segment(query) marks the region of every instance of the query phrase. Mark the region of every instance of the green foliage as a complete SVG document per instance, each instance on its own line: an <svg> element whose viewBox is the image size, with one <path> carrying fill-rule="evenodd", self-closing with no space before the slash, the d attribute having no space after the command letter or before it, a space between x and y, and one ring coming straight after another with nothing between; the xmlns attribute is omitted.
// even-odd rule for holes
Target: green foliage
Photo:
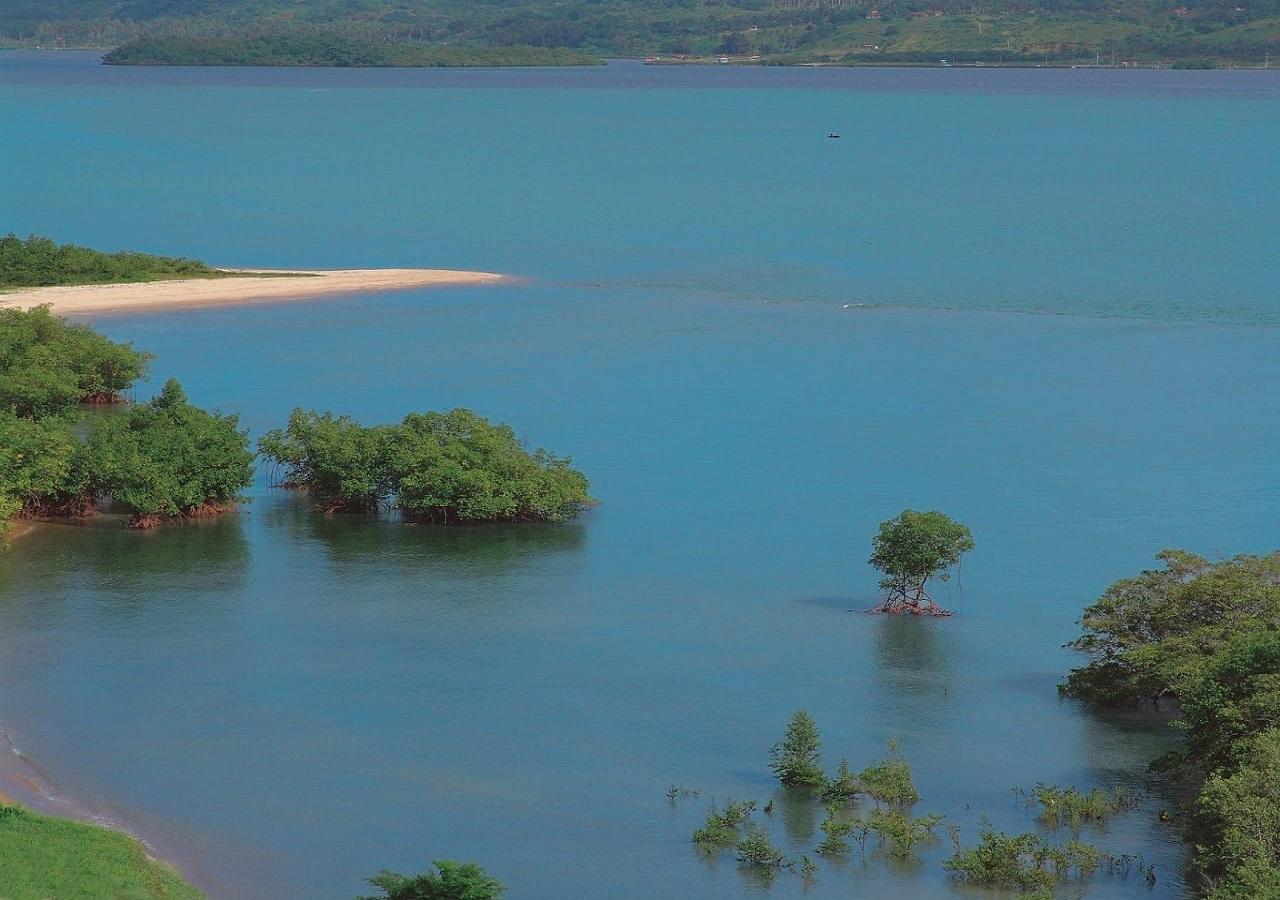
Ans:
<svg viewBox="0 0 1280 900"><path fill-rule="evenodd" d="M356 900L496 900L506 891L502 884L489 876L476 864L442 860L433 863L434 869L415 875L406 875L384 870L369 880L371 884L381 890L381 894L360 898Z"/></svg>
<svg viewBox="0 0 1280 900"><path fill-rule="evenodd" d="M1280 896L1280 729L1269 729L1241 743L1237 750L1238 766L1229 774L1220 772L1208 778L1197 800L1195 830L1200 842L1196 862L1215 884L1208 896L1214 900Z"/></svg>
<svg viewBox="0 0 1280 900"><path fill-rule="evenodd" d="M1093 874L1105 856L1092 846L1073 840L1058 846L1052 845L1033 833L1011 836L996 831L989 825L984 825L978 846L957 851L945 864L953 876L976 885L1033 892L1040 896L1051 897L1054 886L1071 879L1082 880Z"/></svg>
<svg viewBox="0 0 1280 900"><path fill-rule="evenodd" d="M414 42L393 43L355 38L333 33L283 33L285 34L220 37L160 37L141 39L116 48L106 55L104 62L111 65L258 66L390 67L572 66L603 64L597 57L561 48L514 46L483 48L432 46Z"/></svg>
<svg viewBox="0 0 1280 900"><path fill-rule="evenodd" d="M152 859L143 846L126 834L92 825L38 815L14 806L0 804L0 893L8 900L46 900L50 898L129 898L133 900L197 900L204 895L167 866Z"/></svg>
<svg viewBox="0 0 1280 900"><path fill-rule="evenodd" d="M882 809L878 807L870 812L866 821L870 829L878 833L885 844L890 855L901 858L910 858L918 844L931 839L933 830L943 817L937 813L914 818L899 808Z"/></svg>
<svg viewBox="0 0 1280 900"><path fill-rule="evenodd" d="M1164 760L1164 765L1202 782L1188 834L1197 848L1195 863L1215 900L1276 895L1280 890L1280 818L1276 814L1276 787L1280 765L1280 554L1240 557L1213 563L1183 551L1169 550L1160 555L1166 567L1114 583L1081 619L1086 633L1070 645L1093 657L1087 665L1073 671L1061 691L1100 704L1131 703L1173 695L1180 701L1185 742L1182 751Z"/></svg>
<svg viewBox="0 0 1280 900"><path fill-rule="evenodd" d="M247 436L237 428L237 417L212 414L190 404L178 382L170 378L157 398L104 421L89 439L88 451L94 487L130 509L135 526L154 525L158 519L180 516L195 516L217 512L239 501L239 492L251 483L253 471Z"/></svg>
<svg viewBox="0 0 1280 900"><path fill-rule="evenodd" d="M836 776L826 782L821 797L824 803L848 802L854 800L858 794L862 792L862 787L857 777L850 771L847 759L841 759L838 765Z"/></svg>
<svg viewBox="0 0 1280 900"><path fill-rule="evenodd" d="M694 831L692 842L704 851L713 851L734 845L739 838L738 828L754 812L756 805L755 801L735 802L729 799L723 811L713 802L709 810L703 827Z"/></svg>
<svg viewBox="0 0 1280 900"><path fill-rule="evenodd" d="M931 602L926 593L927 580L936 576L946 578L948 569L959 562L963 554L973 549L974 543L969 529L941 512L933 511L921 512L907 509L892 519L882 522L873 541L873 552L868 562L885 574L880 584L890 594L884 608L891 611L895 604L915 608Z"/></svg>
<svg viewBox="0 0 1280 900"><path fill-rule="evenodd" d="M1084 634L1068 645L1092 658L1086 666L1073 670L1060 690L1066 695L1110 705L1158 699L1170 694L1179 695L1198 678L1207 660L1234 634L1262 627L1280 617L1280 552L1263 557L1246 555L1215 563L1181 550L1166 550L1159 555L1166 567L1114 582L1080 619Z"/></svg>
<svg viewBox="0 0 1280 900"><path fill-rule="evenodd" d="M840 805L832 803L826 806L826 816L820 827L824 834L824 839L816 849L818 853L828 856L838 856L848 852L849 846L847 838L854 830L859 821L841 813Z"/></svg>
<svg viewBox="0 0 1280 900"><path fill-rule="evenodd" d="M785 860L783 853L774 846L766 829L758 823L752 822L747 825L746 832L736 844L739 861L745 865L767 869L776 869L781 867Z"/></svg>
<svg viewBox="0 0 1280 900"><path fill-rule="evenodd" d="M783 785L790 787L819 787L825 785L826 779L820 765L820 739L816 724L810 715L804 710L797 710L789 722L784 739L770 749L770 767Z"/></svg>
<svg viewBox="0 0 1280 900"><path fill-rule="evenodd" d="M398 505L407 516L436 522L525 521L554 521L572 517L590 502L587 478L570 466L571 461L539 448L531 454L522 447L513 430L505 425L494 425L467 409L456 409L448 413L410 414L395 433L390 456L391 474Z"/></svg>
<svg viewBox="0 0 1280 900"><path fill-rule="evenodd" d="M858 778L863 790L878 801L899 805L908 805L919 801L919 795L913 783L912 773L902 754L896 739L890 739L888 753L885 759L864 769Z"/></svg>
<svg viewBox="0 0 1280 900"><path fill-rule="evenodd" d="M710 4L661 0L513 0L499 4L440 0L311 0L304 4L277 0L7 0L0 35L27 45L108 47L162 38L164 43L130 51L142 60L214 60L230 51L199 46L201 57L170 41L236 39L235 54L269 65L271 60L333 58L351 65L366 57L362 43L378 44L380 54L408 53L395 47L425 47L424 53L459 52L480 48L499 55L486 64L532 64L506 61L505 51L567 47L602 56L696 55L706 59L723 52L742 58L757 53L770 63L822 62L838 64L885 63L938 64L942 56L954 63L1068 64L1162 59L1193 66L1206 59L1262 61L1274 45L1280 0L1261 0L1242 6L1227 0L1188 0L1184 5L1154 4L1119 7L1100 0L1036 0L975 5L955 0L876 0L881 18L867 20L872 3L815 6L738 0ZM279 50L273 42L310 38L321 47ZM326 50L337 38L355 45ZM259 41L250 58L241 46Z"/></svg>
<svg viewBox="0 0 1280 900"><path fill-rule="evenodd" d="M326 512L365 512L375 510L393 491L389 459L389 449L394 439L393 429L385 426L365 427L347 417L295 409L291 415L287 429L269 431L258 442L259 453L285 467L284 485L306 489L317 506Z"/></svg>
<svg viewBox="0 0 1280 900"><path fill-rule="evenodd" d="M1057 828L1065 825L1077 830L1084 824L1101 825L1118 813L1134 808L1137 804L1137 798L1125 787L1117 786L1110 791L1098 787L1084 793L1073 787L1066 788L1040 783L1033 789L1030 802L1040 805L1039 819L1046 827Z"/></svg>
<svg viewBox="0 0 1280 900"><path fill-rule="evenodd" d="M83 496L87 489L87 474L82 445L76 440L68 423L60 419L29 420L0 412L0 511L0 533L7 527L7 520L16 514L37 515L55 511Z"/></svg>
<svg viewBox="0 0 1280 900"><path fill-rule="evenodd" d="M105 253L72 244L59 244L48 238L33 235L22 240L12 233L0 239L0 289L6 288L123 282L142 282L176 278L207 278L224 277L229 274L195 260L167 257L133 252Z"/></svg>
<svg viewBox="0 0 1280 900"><path fill-rule="evenodd" d="M269 432L259 442L260 453L285 467L285 484L306 488L325 512L371 510L384 503L397 505L406 517L446 524L497 521L554 521L571 518L592 502L586 478L563 459L541 449L528 453L507 425L494 425L469 410L457 409L447 413L410 414L397 426L363 426L347 418L295 410L286 429Z"/></svg>
<svg viewBox="0 0 1280 900"><path fill-rule="evenodd" d="M52 315L45 306L27 311L0 309L0 407L20 416L34 419L75 414L78 403L114 400L145 372L150 355L133 349L131 345L115 343L84 325L72 325Z"/></svg>
<svg viewBox="0 0 1280 900"><path fill-rule="evenodd" d="M1186 733L1186 760L1210 771L1230 770L1239 765L1243 757L1253 753L1250 739L1269 730L1280 728L1280 633L1275 623L1244 631L1227 639L1199 668L1196 677L1183 683L1180 691L1182 723Z"/></svg>

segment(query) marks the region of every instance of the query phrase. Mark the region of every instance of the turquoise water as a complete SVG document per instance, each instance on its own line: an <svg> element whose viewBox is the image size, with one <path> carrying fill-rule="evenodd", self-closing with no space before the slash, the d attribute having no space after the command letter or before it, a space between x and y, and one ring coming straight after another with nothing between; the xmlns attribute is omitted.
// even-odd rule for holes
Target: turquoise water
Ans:
<svg viewBox="0 0 1280 900"><path fill-rule="evenodd" d="M386 422L412 409L468 405L575 459L603 503L572 526L446 530L354 518L320 519L261 478L236 518L138 535L113 527L49 527L23 538L0 564L0 722L66 795L136 829L218 896L348 898L380 867L413 870L436 858L478 859L522 898L800 897L800 878L786 872L768 887L689 846L710 797L773 797L766 753L797 706L818 718L829 762L869 763L897 736L915 768L923 802L972 837L983 814L1005 829L1033 825L1009 788L1044 782L1141 785L1143 764L1168 744L1153 722L1101 719L1055 697L1080 607L1167 545L1223 554L1276 548L1280 367L1273 218L1280 80L1274 73L657 71L626 65L572 73L105 70L82 55L0 55L5 168L0 226L94 244L193 254L226 264L287 266L440 265L522 273L522 284L99 319L101 329L156 352L156 376L178 375L196 401L238 411L255 434L281 423L295 404ZM936 623L870 618L876 578L864 563L875 524L906 506L943 508L972 526L979 546L943 597L962 614ZM895 866L873 852L823 867L806 897L969 897L945 878L946 832L915 866ZM1087 897L1182 896L1177 833L1155 821L1159 795L1094 840L1157 864L1156 889L1102 877ZM819 811L780 795L769 826L789 854L813 850ZM667 804L670 783L702 791Z"/></svg>

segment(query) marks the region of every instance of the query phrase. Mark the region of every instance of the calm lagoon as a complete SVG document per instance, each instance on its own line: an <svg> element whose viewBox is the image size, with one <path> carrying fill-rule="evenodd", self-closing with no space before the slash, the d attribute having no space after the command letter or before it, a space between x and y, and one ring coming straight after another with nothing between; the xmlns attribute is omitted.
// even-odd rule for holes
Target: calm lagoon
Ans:
<svg viewBox="0 0 1280 900"><path fill-rule="evenodd" d="M973 838L983 814L1006 830L1033 824L1009 789L1039 782L1143 785L1143 765L1169 742L1151 721L1101 719L1055 697L1078 612L1112 580L1143 568L1166 545L1222 555L1279 546L1280 308L1271 200L1280 184L1278 73L660 70L625 64L574 72L377 72L102 69L89 54L0 54L0 227L94 245L197 255L221 264L297 267L428 265L520 273L521 285L104 318L96 326L157 353L154 383L176 374L196 402L236 411L254 434L281 424L296 404L387 422L415 409L469 406L576 460L603 503L575 524L542 528L413 528L390 521L315 517L260 470L252 502L232 519L141 534L108 527L38 529L0 561L0 723L67 797L137 829L218 897L350 898L376 869L417 870L436 857L479 860L521 899L799 897L800 878L784 872L770 887L743 876L730 856L707 862L688 843L711 798L774 797L766 756L795 707L810 709L823 731L827 763L869 764L897 736L916 771L922 803ZM870 618L876 577L864 563L877 522L906 507L945 509L972 527L979 546L942 596L962 611L947 621ZM974 897L945 878L946 833L911 868L873 855L823 867L808 897ZM1094 841L1156 863L1157 887L1101 877L1086 897L1181 896L1181 850L1154 797ZM820 811L780 795L770 828L789 854L813 850ZM702 792L667 804L671 783Z"/></svg>

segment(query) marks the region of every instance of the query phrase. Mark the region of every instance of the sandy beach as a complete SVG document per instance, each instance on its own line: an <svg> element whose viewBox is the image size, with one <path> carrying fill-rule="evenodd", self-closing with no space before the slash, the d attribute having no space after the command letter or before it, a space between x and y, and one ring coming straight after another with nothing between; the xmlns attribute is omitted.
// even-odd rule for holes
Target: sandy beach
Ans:
<svg viewBox="0 0 1280 900"><path fill-rule="evenodd" d="M390 268L382 269L308 270L225 270L237 273L237 277L169 280L141 283L120 283L30 288L0 294L0 308L28 308L47 304L58 314L84 314L133 310L242 304L258 302L281 302L348 293L501 283L509 277L493 273L437 269Z"/></svg>

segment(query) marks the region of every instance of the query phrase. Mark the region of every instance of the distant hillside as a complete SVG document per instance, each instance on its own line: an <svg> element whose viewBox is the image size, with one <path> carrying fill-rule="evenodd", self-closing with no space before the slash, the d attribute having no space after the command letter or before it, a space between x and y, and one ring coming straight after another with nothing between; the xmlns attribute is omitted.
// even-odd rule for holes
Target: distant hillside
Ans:
<svg viewBox="0 0 1280 900"><path fill-rule="evenodd" d="M599 58L573 50L535 47L448 47L406 42L392 43L368 39L353 39L334 34L290 34L276 36L182 37L143 38L111 50L103 61L110 65L262 66L377 67L577 66L602 64Z"/></svg>
<svg viewBox="0 0 1280 900"><path fill-rule="evenodd" d="M1067 64L1100 62L1264 64L1274 52L1280 64L1280 0L931 0L523 0L463 2L459 0L125 0L7 0L0 21L0 40L23 46L115 47L138 39L332 37L383 44L462 48L565 48L599 56L730 57L744 61L862 63L972 61Z"/></svg>

